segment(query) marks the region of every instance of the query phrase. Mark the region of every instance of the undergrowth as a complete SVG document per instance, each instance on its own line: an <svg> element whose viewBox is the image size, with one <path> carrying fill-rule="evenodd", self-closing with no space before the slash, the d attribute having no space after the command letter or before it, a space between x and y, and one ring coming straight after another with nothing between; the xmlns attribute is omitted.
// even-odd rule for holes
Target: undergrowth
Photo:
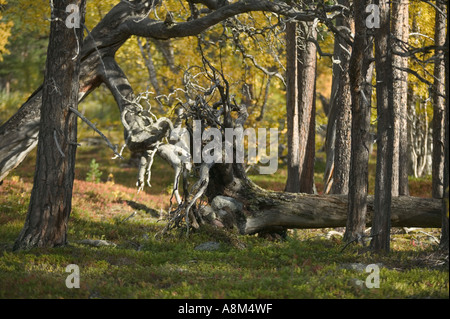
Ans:
<svg viewBox="0 0 450 319"><path fill-rule="evenodd" d="M68 227L69 246L50 249L34 249L27 251L13 251L12 247L24 223L32 185L31 158L8 177L0 187L0 298L241 298L449 298L449 279L448 256L437 251L440 229L392 229L391 253L384 255L374 255L364 247L350 244L343 252L344 243L339 233L344 229L289 230L286 239L270 239L257 236L243 236L209 226L205 226L186 237L185 230L173 231L162 237L157 236L164 226L162 217L167 210L170 198L165 189L171 179L172 170L156 159L152 186L137 194L134 186L137 170L130 166L123 167L90 148L80 148L74 187L73 208ZM65 268L72 263L80 268L80 288L67 289L66 280L69 275ZM90 162L94 157L104 173L99 183L85 181ZM379 272L379 288L369 288L366 282L371 274L366 265L377 265ZM197 249L205 242L218 242L218 249L211 251ZM110 245L97 247L86 244L86 240L102 240ZM283 183L278 175L273 183Z"/></svg>

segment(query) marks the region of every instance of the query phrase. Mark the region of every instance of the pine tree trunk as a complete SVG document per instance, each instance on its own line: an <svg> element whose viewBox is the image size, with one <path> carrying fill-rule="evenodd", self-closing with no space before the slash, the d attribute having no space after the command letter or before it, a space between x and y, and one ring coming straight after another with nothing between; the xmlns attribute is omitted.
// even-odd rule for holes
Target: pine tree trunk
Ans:
<svg viewBox="0 0 450 319"><path fill-rule="evenodd" d="M408 77L408 73L399 69L408 67L408 58L400 55L392 54L393 72L393 102L394 116L393 121L394 125L393 130L393 153L392 176L392 196L408 195L408 177L406 165L401 165L407 161L407 130L403 129L406 127L408 90L407 81ZM392 45L393 51L404 53L403 44L408 41L409 31L408 11L409 5L409 0L400 0L392 3L392 34L393 38Z"/></svg>
<svg viewBox="0 0 450 319"><path fill-rule="evenodd" d="M391 222L390 218L391 212L392 191L393 147L394 134L393 129L394 125L393 120L392 64L390 34L390 13L388 0L380 0L378 3L380 10L380 27L375 34L375 56L376 70L377 118L377 158L375 188L374 216L372 230L373 239L371 242L371 248L375 251L383 251L388 252L390 249L390 234Z"/></svg>
<svg viewBox="0 0 450 319"><path fill-rule="evenodd" d="M67 224L71 209L72 192L74 177L77 131L77 117L68 108L77 108L78 102L80 59L78 50L83 36L82 28L74 29L68 27L54 18L51 23L50 36L42 95L41 118L39 128L39 138L34 183L27 215L24 227L14 245L14 249L28 249L34 247L52 247L66 244ZM67 0L55 2L52 14L64 22L67 18L59 16L72 1ZM75 4L80 8L81 23L84 23L85 1L81 0Z"/></svg>
<svg viewBox="0 0 450 319"><path fill-rule="evenodd" d="M297 192L313 194L315 189L314 178L315 146L315 110L316 70L317 50L315 44L307 39L316 40L317 36L316 26L312 23L303 22L299 24L300 34L306 38L298 53L298 91L299 89L298 97L299 101L298 105L299 109L299 162L298 173L300 181L300 188Z"/></svg>
<svg viewBox="0 0 450 319"><path fill-rule="evenodd" d="M286 43L287 63L286 67L287 85L287 97L286 101L287 105L288 151L288 174L285 191L295 193L299 192L306 193L314 193L315 131L315 102L316 50L315 43L306 40L309 38L316 39L317 35L314 24L305 22L297 23L288 22L286 30ZM297 43L297 30L301 38L306 39L301 43Z"/></svg>
<svg viewBox="0 0 450 319"><path fill-rule="evenodd" d="M445 59L445 89L446 97L445 104L444 123L445 133L444 146L445 144L444 153L445 151L444 160L444 183L443 188L444 192L441 207L441 214L442 222L441 233L440 248L448 252L449 248L449 175L450 173L449 168L449 164L450 124L449 125L450 117L450 106L449 99L450 95L449 80L449 64L450 60L449 53L449 44L450 44L448 31L447 29L446 36L445 49L444 53ZM448 15L448 4L447 6L447 17Z"/></svg>
<svg viewBox="0 0 450 319"><path fill-rule="evenodd" d="M299 191L300 187L299 164L299 109L299 101L298 96L299 92L298 87L298 66L297 61L298 53L296 35L297 37L297 23L293 22L288 22L286 26L286 76L287 80L286 97L287 134L288 142L287 176L285 191L294 193Z"/></svg>
<svg viewBox="0 0 450 319"><path fill-rule="evenodd" d="M340 53L337 58L342 62L336 68L340 70L334 80L339 82L334 102L337 114L335 127L336 131L335 136L333 181L331 191L332 194L348 194L349 176L351 156L351 103L350 80L348 71L350 62L351 46L338 37L336 38L335 49ZM353 22L351 17L341 17L337 19L337 25L341 25L354 32ZM339 3L349 8L349 1L345 0L341 0Z"/></svg>
<svg viewBox="0 0 450 319"><path fill-rule="evenodd" d="M409 165L407 165L409 161L408 150L409 146L408 129L407 131L408 123L408 96L409 92L407 79L408 77L406 73L404 73L402 79L403 86L400 92L404 92L403 101L403 105L400 105L399 112L399 174L399 195L409 195L409 181L408 177L409 173ZM403 8L403 28L402 41L406 43L409 38L409 1L405 0ZM402 67L404 68L408 68L408 59L404 57Z"/></svg>
<svg viewBox="0 0 450 319"><path fill-rule="evenodd" d="M372 74L372 67L370 61L373 55L372 48L372 37L368 35L365 20L365 9L368 1L359 1L354 3L355 31L355 35L350 62L349 73L351 96L352 100L351 109L352 114L351 135L351 158L349 182L348 207L348 215L344 240L349 241L363 236L366 224L367 203L368 189L368 166L370 143L370 119L372 88L371 90Z"/></svg>
<svg viewBox="0 0 450 319"><path fill-rule="evenodd" d="M442 198L444 191L443 182L444 176L444 148L445 126L444 120L445 106L445 65L444 56L437 50L438 58L435 63L434 70L433 97L433 118L432 123L433 133L432 170L432 196L435 198ZM446 17L436 9L435 22L435 46L445 46L446 30ZM443 12L445 12L445 6L442 2L437 2L437 7Z"/></svg>

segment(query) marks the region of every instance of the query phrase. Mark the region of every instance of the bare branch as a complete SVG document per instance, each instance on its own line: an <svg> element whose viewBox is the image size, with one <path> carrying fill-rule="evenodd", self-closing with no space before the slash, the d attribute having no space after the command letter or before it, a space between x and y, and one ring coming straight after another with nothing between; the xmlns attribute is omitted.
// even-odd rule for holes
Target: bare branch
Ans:
<svg viewBox="0 0 450 319"><path fill-rule="evenodd" d="M333 54L331 53L327 53L323 52L320 46L320 45L316 39L310 37L310 38L307 39L308 42L310 42L314 43L319 54L319 55L323 57L323 56L333 58Z"/></svg>
<svg viewBox="0 0 450 319"><path fill-rule="evenodd" d="M207 15L194 20L180 23L175 23L168 25L162 21L158 21L147 18L141 21L137 22L129 18L121 28L123 32L137 36L150 37L157 39L166 39L178 37L186 37L196 35L216 24L226 19L236 15L253 11L263 11L272 12L286 16L299 21L313 21L318 15L314 12L307 13L300 11L285 3L280 1L248 0L243 0L221 7Z"/></svg>
<svg viewBox="0 0 450 319"><path fill-rule="evenodd" d="M446 48L443 46L439 46L434 45L430 46L427 46L418 48L414 48L403 52L397 51L393 51L392 53L399 56L406 57L415 56L415 55L420 53L425 54L430 53L433 51L437 52L438 51L444 51Z"/></svg>
<svg viewBox="0 0 450 319"><path fill-rule="evenodd" d="M90 127L100 135L106 142L108 146L109 147L113 150L114 154L121 159L123 159L123 157L117 151L117 146L113 146L111 142L109 140L101 131L96 128L96 126L85 117L76 109L72 107L69 107L70 111L71 111L74 113L81 119Z"/></svg>

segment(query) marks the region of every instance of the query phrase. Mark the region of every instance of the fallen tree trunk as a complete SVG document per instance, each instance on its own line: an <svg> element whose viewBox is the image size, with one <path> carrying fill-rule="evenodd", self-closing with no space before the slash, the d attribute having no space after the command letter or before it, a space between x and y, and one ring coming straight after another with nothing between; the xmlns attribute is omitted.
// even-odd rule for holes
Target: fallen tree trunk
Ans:
<svg viewBox="0 0 450 319"><path fill-rule="evenodd" d="M210 181L210 194L227 196L235 199L242 204L242 210L234 213L233 219L237 228L241 234L252 234L264 231L275 231L293 228L302 229L346 227L348 195L329 195L297 194L264 190L236 171L242 171L234 163L233 180L225 184L218 174L220 170L212 170L210 175L214 174ZM399 196L392 199L391 227L410 227L441 228L441 201L430 198L422 198L407 196ZM373 214L373 196L368 196L367 219L367 226L371 225ZM219 183L226 186L218 188L213 183ZM218 192L211 192L211 188ZM209 195L211 203L213 198Z"/></svg>
<svg viewBox="0 0 450 319"><path fill-rule="evenodd" d="M272 193L262 201L255 197L255 204L250 204L257 209L250 217L247 217L245 225L241 232L247 234L254 233L274 227L297 228L324 228L345 227L347 218L347 195L316 195L302 194L294 196L282 193ZM402 197L397 197L392 199L392 210L391 223L392 227L420 227L441 228L440 200L419 198L407 196ZM373 212L373 196L368 196L368 221L367 225L370 226Z"/></svg>

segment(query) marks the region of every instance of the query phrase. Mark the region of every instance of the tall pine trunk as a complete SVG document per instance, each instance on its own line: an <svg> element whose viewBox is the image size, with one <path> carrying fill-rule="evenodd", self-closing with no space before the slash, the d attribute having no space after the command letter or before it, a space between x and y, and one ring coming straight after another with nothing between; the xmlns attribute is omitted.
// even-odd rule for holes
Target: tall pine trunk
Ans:
<svg viewBox="0 0 450 319"><path fill-rule="evenodd" d="M52 16L45 74L42 92L42 101L35 178L25 224L14 245L14 249L26 249L34 247L51 247L65 245L67 241L67 224L71 209L72 192L74 177L77 131L77 116L70 111L70 107L77 108L78 102L80 62L80 45L83 35L82 28L69 28L65 25L66 17L66 7L73 2L69 0L55 2L52 11ZM85 1L80 0L75 2L80 10L81 23L84 23Z"/></svg>
<svg viewBox="0 0 450 319"><path fill-rule="evenodd" d="M308 40L309 38L316 39L317 35L314 24L310 23L302 22L298 24L289 22L286 29L287 51L287 97L286 101L287 105L288 151L288 174L285 191L295 193L314 193L314 187L315 135L315 87L316 65L316 48L314 43ZM297 41L297 35L303 39L303 41Z"/></svg>
<svg viewBox="0 0 450 319"><path fill-rule="evenodd" d="M340 62L333 64L333 79L330 106L331 110L327 127L327 165L324 189L325 193L340 194L348 194L348 189L351 154L351 101L350 82L349 71L348 73L352 47L339 36L336 34L334 46L334 60ZM354 32L353 20L348 12L348 16L341 16L336 19L336 26L345 27L350 31ZM340 0L338 3L349 8L349 0Z"/></svg>
<svg viewBox="0 0 450 319"><path fill-rule="evenodd" d="M406 126L407 128L408 78L408 73L400 68L408 68L408 58L399 54L392 54L393 72L393 102L394 116L393 121L394 125L393 130L393 144L392 185L392 196L409 195L408 182L408 166L403 164L408 162L408 140ZM408 43L409 31L409 0L401 0L392 2L392 34L393 38L392 45L393 51L400 53L405 53L405 47L404 43Z"/></svg>
<svg viewBox="0 0 450 319"><path fill-rule="evenodd" d="M409 196L409 178L408 180L409 167L407 164L409 160L408 152L409 150L409 142L407 126L408 126L408 98L409 91L407 79L407 74L404 74L403 83L404 87L402 90L406 91L405 103L400 107L399 118L400 126L399 139L399 195ZM409 25L409 2L406 0L403 9L403 35L402 40L406 43L408 42L410 30ZM405 68L409 67L408 59L404 57L402 66Z"/></svg>
<svg viewBox="0 0 450 319"><path fill-rule="evenodd" d="M440 248L448 252L449 248L449 173L450 175L449 166L449 159L450 129L449 125L450 115L450 106L449 99L450 95L449 80L449 44L450 44L448 31L447 29L444 54L445 58L445 91L446 95L445 104L444 123L445 133L444 146L445 144L444 153L444 174L443 187L442 212L442 222L441 233ZM447 17L448 15L448 4L447 6Z"/></svg>
<svg viewBox="0 0 450 319"><path fill-rule="evenodd" d="M352 101L351 108L352 117L351 132L351 160L350 168L348 202L348 209L346 227L346 231L344 235L344 240L349 241L363 237L366 223L368 187L368 166L370 143L370 126L371 102L372 90L371 86L372 78L372 66L370 61L373 56L373 42L372 38L368 33L365 18L365 11L368 1L358 1L354 3L355 32L349 70L350 88Z"/></svg>
<svg viewBox="0 0 450 319"><path fill-rule="evenodd" d="M377 118L377 157L375 187L374 214L373 219L371 249L375 251L380 251L389 252L390 248L391 208L392 194L393 146L394 137L393 106L393 93L392 64L390 28L390 13L389 2L385 0L378 1L380 13L380 27L375 34L375 56L376 70Z"/></svg>
<svg viewBox="0 0 450 319"><path fill-rule="evenodd" d="M300 187L299 164L299 126L298 122L299 118L299 112L298 105L299 101L298 96L299 92L298 87L298 73L297 58L298 54L297 43L297 23L293 22L288 22L286 26L286 76L287 80L286 97L287 134L288 142L287 176L285 191L294 193L299 191Z"/></svg>
<svg viewBox="0 0 450 319"><path fill-rule="evenodd" d="M315 146L315 139L316 87L316 74L317 52L315 44L308 39L317 40L317 33L315 24L310 22L303 22L299 24L300 33L305 37L305 41L299 51L298 66L299 112L299 169L300 187L299 192L313 194L315 189L314 178Z"/></svg>
<svg viewBox="0 0 450 319"><path fill-rule="evenodd" d="M444 52L440 51L436 51L437 57L434 67L433 99L433 116L432 125L433 131L432 170L432 196L435 198L442 198L444 191L443 182L444 184L444 148L445 126L444 120L445 106L445 69ZM441 2L437 2L437 7L442 11L436 10L435 19L435 46L445 46L446 30L446 17L440 12L445 12L445 5Z"/></svg>

